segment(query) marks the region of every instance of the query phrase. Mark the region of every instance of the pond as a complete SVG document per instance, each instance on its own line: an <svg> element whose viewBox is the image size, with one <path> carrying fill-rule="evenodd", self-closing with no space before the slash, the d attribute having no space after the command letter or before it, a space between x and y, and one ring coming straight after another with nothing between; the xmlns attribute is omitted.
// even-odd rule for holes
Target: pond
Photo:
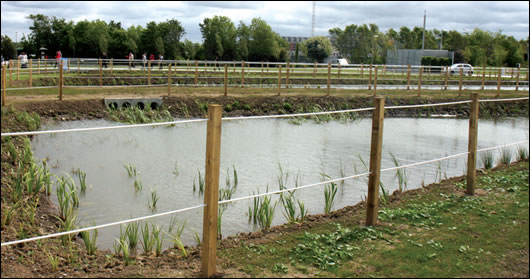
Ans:
<svg viewBox="0 0 530 279"><path fill-rule="evenodd" d="M86 183L91 185L84 196L80 196L79 219L80 227L103 224L203 204L203 196L193 189L194 182L198 186L199 171L204 178L206 122L177 125L39 135L32 140L32 149L37 160L47 159L52 172L57 175L69 174L78 185L78 180L71 170L79 169L86 173ZM232 198L245 197L254 193L279 190L278 179L281 167L289 188L323 181L325 175L335 178L366 172L363 162L369 164L371 119L367 118L348 122L333 121L317 124L308 119L300 125L291 124L287 119L267 119L222 121L220 188L224 188L227 174L233 184L233 168L237 170L238 186ZM395 156L404 164L434 159L467 151L468 120L451 118L386 118L384 124L382 169L395 167L390 154ZM527 140L529 133L529 118L508 118L500 120L479 120L478 149ZM466 156L453 159L406 169L408 180L407 189L418 188L443 178L464 175ZM229 204L222 218L222 233L224 237L241 232L256 231L260 228L248 223L247 213L252 200L247 199ZM367 195L367 176L352 180L347 180L337 193L334 209L356 204ZM193 237L196 232L202 237L202 223L203 207L175 214L179 221L187 222L182 238L185 245L196 245ZM298 190L295 196L304 203L310 215L324 212L324 185ZM104 120L91 120L54 123L43 126L43 130L122 125ZM99 229L98 248L111 248L120 231L119 225ZM386 190L391 193L399 187L395 171L382 172L381 180ZM125 169L126 164L134 165L143 186L141 191L135 192L134 182ZM282 207L278 204L272 225L286 223ZM155 212L148 205L152 188L158 192L159 199ZM171 216L162 216L150 220L167 228ZM166 236L165 248L172 245ZM477 167L482 167L479 154ZM56 202L55 189L51 198ZM273 201L278 200L278 195L273 195ZM496 149L495 158L501 157Z"/></svg>

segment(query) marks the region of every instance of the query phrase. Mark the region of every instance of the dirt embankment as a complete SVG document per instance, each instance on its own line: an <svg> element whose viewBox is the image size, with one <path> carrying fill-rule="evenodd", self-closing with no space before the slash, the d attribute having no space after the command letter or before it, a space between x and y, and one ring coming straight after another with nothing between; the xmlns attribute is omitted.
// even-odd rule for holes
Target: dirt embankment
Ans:
<svg viewBox="0 0 530 279"><path fill-rule="evenodd" d="M206 117L207 104L221 104L224 109L223 116L240 116L285 114L307 112L342 110L373 107L373 97L329 97L293 96L286 97L266 96L264 97L174 97L164 98L164 104L173 116L181 118L199 118ZM108 117L108 112L102 99L87 99L85 100L42 101L27 101L14 104L17 109L36 113L45 118L51 118L60 120L100 119ZM454 115L458 117L465 117L469 115L469 104L459 104L455 105L386 110L386 117L424 117L443 114ZM508 117L529 116L529 101L516 101L514 102L486 102L480 104L480 117ZM385 106L394 106L450 102L462 100L453 98L430 100L424 99L398 98L386 98ZM361 116L371 116L371 111L357 113Z"/></svg>

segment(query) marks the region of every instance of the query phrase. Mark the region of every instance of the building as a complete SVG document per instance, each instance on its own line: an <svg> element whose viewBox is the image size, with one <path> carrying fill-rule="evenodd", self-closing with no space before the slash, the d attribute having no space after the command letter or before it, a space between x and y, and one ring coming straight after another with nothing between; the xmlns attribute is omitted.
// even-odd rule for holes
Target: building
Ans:
<svg viewBox="0 0 530 279"><path fill-rule="evenodd" d="M445 57L449 58L452 65L454 61L454 52L446 50L435 50L407 49L397 49L395 50L387 50L387 54L386 63L388 65L417 65L417 66L421 65L421 61L422 57L426 56L437 57Z"/></svg>

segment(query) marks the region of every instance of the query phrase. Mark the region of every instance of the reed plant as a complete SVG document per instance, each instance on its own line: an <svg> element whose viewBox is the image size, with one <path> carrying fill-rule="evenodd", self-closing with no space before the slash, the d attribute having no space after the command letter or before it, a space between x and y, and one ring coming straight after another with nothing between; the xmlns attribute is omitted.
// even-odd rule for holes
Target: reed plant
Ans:
<svg viewBox="0 0 530 279"><path fill-rule="evenodd" d="M395 177L397 177L398 181L398 188L399 192L402 192L406 190L408 184L408 180L409 176L407 174L406 168L396 169L396 173ZM401 163L397 157L391 152L389 152L391 157L392 162L394 163L395 167L400 167Z"/></svg>
<svg viewBox="0 0 530 279"><path fill-rule="evenodd" d="M273 219L275 214L275 209L277 205L277 201L272 204L272 201L270 196L265 196L262 201L260 207L258 219L258 223L261 228L264 229L270 228Z"/></svg>
<svg viewBox="0 0 530 279"><path fill-rule="evenodd" d="M193 237L198 247L199 246L201 245L201 238L197 232L195 230L193 233Z"/></svg>
<svg viewBox="0 0 530 279"><path fill-rule="evenodd" d="M5 205L7 207L2 209L3 213L1 215L1 227L2 231L6 226L9 226L12 220L14 215L20 204L20 201L18 201L12 206Z"/></svg>
<svg viewBox="0 0 530 279"><path fill-rule="evenodd" d="M153 211L156 210L158 199L159 201L159 198L158 194L156 190L151 189L151 195L149 200L148 201L149 208Z"/></svg>
<svg viewBox="0 0 530 279"><path fill-rule="evenodd" d="M80 189L80 193L83 194L85 193L87 188L86 181L86 173L85 173L79 169L78 170L76 173L78 177L79 181Z"/></svg>
<svg viewBox="0 0 530 279"><path fill-rule="evenodd" d="M128 242L128 246L131 250L135 250L137 246L138 242L139 231L140 223L138 222L132 222L127 224L125 232Z"/></svg>
<svg viewBox="0 0 530 279"><path fill-rule="evenodd" d="M152 236L154 240L154 242L155 252L156 256L160 256L162 251L162 246L164 238L164 234L161 234L162 230L162 228L161 226L152 224Z"/></svg>
<svg viewBox="0 0 530 279"><path fill-rule="evenodd" d="M494 153L490 150L485 150L487 151L483 151L480 155L480 159L483 165L486 170L493 168L494 162Z"/></svg>
<svg viewBox="0 0 530 279"><path fill-rule="evenodd" d="M128 266L132 261L130 254L129 243L124 239L120 239L119 242L121 252L122 250L125 266Z"/></svg>
<svg viewBox="0 0 530 279"><path fill-rule="evenodd" d="M390 195L389 191L385 189L384 185L381 181L380 183L380 187L382 195L379 196L383 204L386 204L389 200Z"/></svg>
<svg viewBox="0 0 530 279"><path fill-rule="evenodd" d="M142 247L144 252L147 253L151 253L154 245L154 241L155 241L150 232L149 227L149 223L147 222L145 222L143 227L141 228L142 242Z"/></svg>
<svg viewBox="0 0 530 279"><path fill-rule="evenodd" d="M181 236L186 225L186 221L185 221L181 224L180 225L178 221L174 221L172 220L177 220L176 218L171 220L173 221L171 223L170 221L170 226L168 230L168 232L164 232L170 239L170 241L174 244L173 248L181 250L182 254L186 257L187 257L187 252L185 248L181 239ZM176 230L173 231L173 230L176 226Z"/></svg>
<svg viewBox="0 0 530 279"><path fill-rule="evenodd" d="M96 244L98 235L98 231L96 228L93 232L92 236L90 236L90 232L88 231L83 231L81 232L81 236L84 242L85 246L87 250L87 254L90 255L94 255L96 250L97 250L97 246Z"/></svg>
<svg viewBox="0 0 530 279"><path fill-rule="evenodd" d="M15 203L21 200L23 193L23 188L24 190L23 183L22 184L23 180L22 174L19 173L16 178L14 182L14 185L11 194L11 201Z"/></svg>
<svg viewBox="0 0 530 279"><path fill-rule="evenodd" d="M141 181L140 178L136 178L133 185L134 185L135 190L135 194L136 193L142 190L143 186Z"/></svg>
<svg viewBox="0 0 530 279"><path fill-rule="evenodd" d="M128 163L124 165L124 167L127 171L129 177L136 177L137 173L136 168L134 165Z"/></svg>
<svg viewBox="0 0 530 279"><path fill-rule="evenodd" d="M199 182L198 188L199 196L203 195L204 193L204 189L205 183L204 179L201 174L200 170L197 170L198 174L198 184ZM196 181L194 177L193 187L193 191L195 194L196 190Z"/></svg>
<svg viewBox="0 0 530 279"><path fill-rule="evenodd" d="M527 160L529 156L529 152L527 148L527 147L519 145L517 148L517 159L518 161Z"/></svg>
<svg viewBox="0 0 530 279"><path fill-rule="evenodd" d="M56 272L58 270L59 262L59 256L54 256L49 253L46 251L44 251L47 257L51 267L51 271L54 272Z"/></svg>
<svg viewBox="0 0 530 279"><path fill-rule="evenodd" d="M55 216L58 220L60 224L60 231L64 232L74 230L76 229L77 213L74 209L66 217L66 219L58 218L60 217ZM63 246L67 246L72 240L73 236L72 234L62 235L61 238Z"/></svg>
<svg viewBox="0 0 530 279"><path fill-rule="evenodd" d="M499 164L508 165L511 163L512 155L512 149L508 147L505 147L501 149L501 155L499 160Z"/></svg>

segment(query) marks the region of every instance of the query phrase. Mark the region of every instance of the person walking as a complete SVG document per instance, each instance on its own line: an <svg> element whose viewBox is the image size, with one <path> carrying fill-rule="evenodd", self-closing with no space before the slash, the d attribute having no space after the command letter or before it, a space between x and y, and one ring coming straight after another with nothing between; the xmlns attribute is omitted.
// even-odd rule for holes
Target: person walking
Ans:
<svg viewBox="0 0 530 279"><path fill-rule="evenodd" d="M142 70L145 70L147 61L147 57L145 51L142 56L142 61L143 65Z"/></svg>
<svg viewBox="0 0 530 279"><path fill-rule="evenodd" d="M151 65L151 69L153 66L153 62L155 59L155 55L154 54L150 54L150 58L149 59L151 62L150 61Z"/></svg>
<svg viewBox="0 0 530 279"><path fill-rule="evenodd" d="M59 64L60 66L60 61L62 57L62 54L60 50L56 52L56 63L54 67L55 69Z"/></svg>
<svg viewBox="0 0 530 279"><path fill-rule="evenodd" d="M102 64L104 68L107 68L107 56L106 52L104 52L102 58Z"/></svg>
<svg viewBox="0 0 530 279"><path fill-rule="evenodd" d="M159 56L159 70L163 69L162 68L162 64L163 56L161 53Z"/></svg>

